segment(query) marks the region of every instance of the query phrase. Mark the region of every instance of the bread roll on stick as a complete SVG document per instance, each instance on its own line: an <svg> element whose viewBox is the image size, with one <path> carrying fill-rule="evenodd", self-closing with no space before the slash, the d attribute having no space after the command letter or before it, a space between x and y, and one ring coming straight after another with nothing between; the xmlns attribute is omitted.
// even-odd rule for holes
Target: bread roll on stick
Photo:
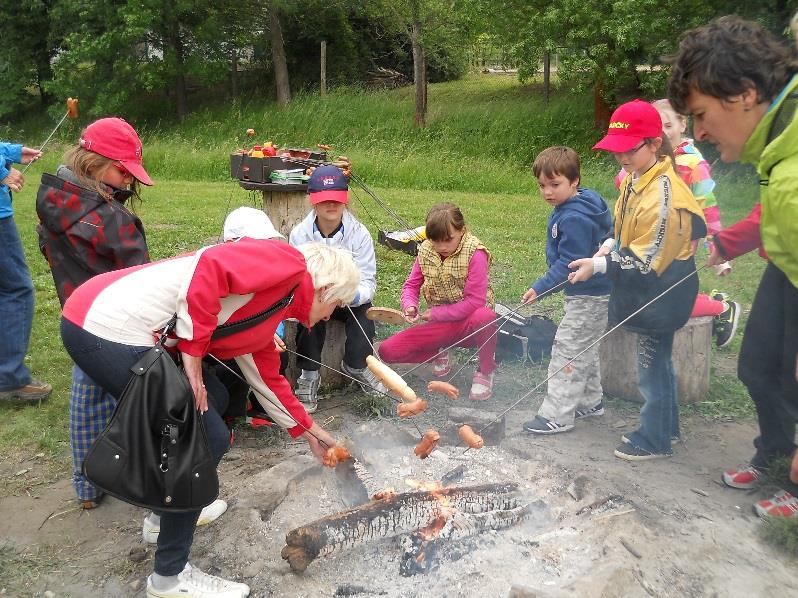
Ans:
<svg viewBox="0 0 798 598"><path fill-rule="evenodd" d="M481 449L484 445L484 441L482 437L474 432L474 431L469 425L463 425L458 432L460 437L470 448L477 449Z"/></svg>
<svg viewBox="0 0 798 598"><path fill-rule="evenodd" d="M372 355L368 355L366 359L367 365L372 372L385 386L388 390L393 392L405 401L412 401L417 399L415 394L400 375Z"/></svg>

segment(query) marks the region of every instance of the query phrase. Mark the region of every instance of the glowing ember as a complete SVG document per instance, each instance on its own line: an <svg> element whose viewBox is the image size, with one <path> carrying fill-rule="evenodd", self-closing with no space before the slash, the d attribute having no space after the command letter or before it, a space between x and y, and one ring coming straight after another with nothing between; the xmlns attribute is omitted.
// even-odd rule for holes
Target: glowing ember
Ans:
<svg viewBox="0 0 798 598"><path fill-rule="evenodd" d="M389 487L375 493L372 498L375 500L389 500L396 496L396 491L393 487Z"/></svg>
<svg viewBox="0 0 798 598"><path fill-rule="evenodd" d="M438 491L444 489L441 483L437 481L417 480L409 478L405 480L406 485L416 490L433 492Z"/></svg>

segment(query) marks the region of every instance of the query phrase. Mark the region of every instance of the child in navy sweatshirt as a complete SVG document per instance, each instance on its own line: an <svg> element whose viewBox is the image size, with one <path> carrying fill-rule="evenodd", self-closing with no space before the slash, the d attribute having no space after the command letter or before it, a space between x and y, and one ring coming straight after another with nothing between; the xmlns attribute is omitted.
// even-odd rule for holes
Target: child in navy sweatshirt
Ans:
<svg viewBox="0 0 798 598"><path fill-rule="evenodd" d="M522 426L528 432L538 434L552 434L573 429L575 419L604 415L598 346L593 347L571 363L566 364L602 335L607 327L610 280L603 276L597 276L587 281L565 286L565 314L556 332L550 363L547 395L535 418ZM522 297L527 304L568 279L568 265L572 260L593 256L604 239L610 236L612 221L608 206L602 197L594 191L580 187L580 166L578 154L569 147L553 146L540 153L533 164L533 171L544 200L554 208L547 223L546 259L549 268Z"/></svg>

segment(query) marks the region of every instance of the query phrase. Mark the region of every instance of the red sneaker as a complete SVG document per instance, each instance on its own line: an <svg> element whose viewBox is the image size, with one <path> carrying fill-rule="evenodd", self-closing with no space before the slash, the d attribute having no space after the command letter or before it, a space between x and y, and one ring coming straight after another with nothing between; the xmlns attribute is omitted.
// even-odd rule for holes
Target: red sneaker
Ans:
<svg viewBox="0 0 798 598"><path fill-rule="evenodd" d="M775 517L790 518L798 516L798 498L787 492L782 490L771 498L759 501L754 504L754 510L758 516L763 518L770 517Z"/></svg>
<svg viewBox="0 0 798 598"><path fill-rule="evenodd" d="M722 481L729 487L740 489L747 489L754 488L758 483L762 475L760 470L751 465L747 465L736 468L729 469L724 472L722 476Z"/></svg>

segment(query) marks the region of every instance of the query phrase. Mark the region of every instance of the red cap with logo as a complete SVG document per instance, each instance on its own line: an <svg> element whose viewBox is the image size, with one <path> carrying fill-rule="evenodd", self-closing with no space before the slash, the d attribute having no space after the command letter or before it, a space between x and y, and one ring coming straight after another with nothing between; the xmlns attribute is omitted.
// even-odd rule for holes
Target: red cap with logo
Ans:
<svg viewBox="0 0 798 598"><path fill-rule="evenodd" d="M154 184L142 164L142 144L134 128L123 119L114 117L100 119L90 124L83 133L79 142L82 148L118 162L123 166L141 183L148 186Z"/></svg>
<svg viewBox="0 0 798 598"><path fill-rule="evenodd" d="M614 152L627 152L633 149L645 138L663 137L662 121L658 111L649 103L639 99L621 105L613 113L610 120L607 135L598 142L592 148Z"/></svg>

